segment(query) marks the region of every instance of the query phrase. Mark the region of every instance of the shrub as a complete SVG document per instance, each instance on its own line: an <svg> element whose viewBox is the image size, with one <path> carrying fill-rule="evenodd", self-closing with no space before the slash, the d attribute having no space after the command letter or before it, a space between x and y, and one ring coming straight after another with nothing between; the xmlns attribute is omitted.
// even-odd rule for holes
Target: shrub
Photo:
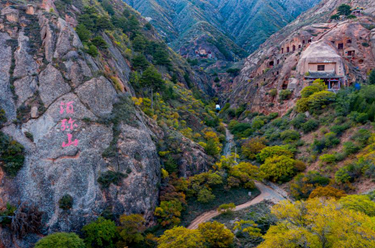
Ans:
<svg viewBox="0 0 375 248"><path fill-rule="evenodd" d="M106 247L110 248L115 247L115 244L118 233L117 232L117 228L115 223L111 220L107 220L102 217L99 217L96 221L92 222L91 223L84 226L82 230L83 230L85 238L85 242L87 245L87 247Z"/></svg>
<svg viewBox="0 0 375 248"><path fill-rule="evenodd" d="M310 85L312 86L308 86L304 88L301 92L301 97L303 98L307 98L315 93L316 93L321 91L325 89L322 89L317 85Z"/></svg>
<svg viewBox="0 0 375 248"><path fill-rule="evenodd" d="M252 128L255 130L261 129L265 124L264 120L262 119L264 118L259 117L255 117L252 122Z"/></svg>
<svg viewBox="0 0 375 248"><path fill-rule="evenodd" d="M336 133L334 134L340 135L345 131L350 128L350 125L348 124L343 124L341 125L335 125L330 128L331 132Z"/></svg>
<svg viewBox="0 0 375 248"><path fill-rule="evenodd" d="M319 157L320 162L321 161L328 164L331 164L336 162L336 156L333 154L325 154Z"/></svg>
<svg viewBox="0 0 375 248"><path fill-rule="evenodd" d="M301 128L303 123L305 123L306 118L305 114L299 114L290 122L294 128L299 129Z"/></svg>
<svg viewBox="0 0 375 248"><path fill-rule="evenodd" d="M19 143L15 140L14 140L9 136L5 135L4 133L0 131L0 164L3 168L4 170L9 176L14 177L16 176L18 172L23 166L25 158L24 155L24 147Z"/></svg>
<svg viewBox="0 0 375 248"><path fill-rule="evenodd" d="M347 167L343 167L339 169L335 174L335 181L340 184L343 184L348 182L352 180L352 178L349 174L348 168Z"/></svg>
<svg viewBox="0 0 375 248"><path fill-rule="evenodd" d="M302 129L305 134L313 131L317 130L319 126L319 122L314 119L312 119L306 122L301 125Z"/></svg>
<svg viewBox="0 0 375 248"><path fill-rule="evenodd" d="M286 144L294 142L300 139L301 136L300 136L299 132L298 132L294 130L285 130L287 131L283 131L280 135L280 136L284 143L286 143Z"/></svg>
<svg viewBox="0 0 375 248"><path fill-rule="evenodd" d="M145 70L149 65L149 63L143 54L138 54L140 55L136 55L132 60L133 68L136 70Z"/></svg>
<svg viewBox="0 0 375 248"><path fill-rule="evenodd" d="M230 230L225 227L225 225L215 221L213 222L209 222L203 223L199 225L198 230L202 236L204 241L207 246L208 247L212 247L223 248L230 247L233 243L234 239L234 235Z"/></svg>
<svg viewBox="0 0 375 248"><path fill-rule="evenodd" d="M359 129L351 138L351 139L358 142L361 146L365 146L367 145L369 140L371 136L371 132L369 130L363 129Z"/></svg>
<svg viewBox="0 0 375 248"><path fill-rule="evenodd" d="M251 139L244 143L241 148L242 150L242 154L245 156L249 159L255 159L257 154L263 149L267 146L265 145L266 141L264 138L263 138L256 137L256 138Z"/></svg>
<svg viewBox="0 0 375 248"><path fill-rule="evenodd" d="M359 147L352 142L346 142L343 144L344 148L344 152L348 155L356 153L360 150L360 147Z"/></svg>
<svg viewBox="0 0 375 248"><path fill-rule="evenodd" d="M108 46L104 39L100 36L97 36L95 37L91 40L92 41L90 42L98 48L103 49L107 49L108 47Z"/></svg>
<svg viewBox="0 0 375 248"><path fill-rule="evenodd" d="M281 156L274 156L270 158L267 158L264 164L260 166L260 170L262 171L267 179L269 179L274 182L281 181L285 182L289 180L295 173L295 160L287 156L283 155Z"/></svg>
<svg viewBox="0 0 375 248"><path fill-rule="evenodd" d="M64 210L68 210L72 208L73 206L73 197L71 195L67 194L63 196L59 201L59 207Z"/></svg>
<svg viewBox="0 0 375 248"><path fill-rule="evenodd" d="M339 20L340 19L340 15L336 14L334 15L332 15L330 19L335 20Z"/></svg>
<svg viewBox="0 0 375 248"><path fill-rule="evenodd" d="M8 121L7 120L6 113L5 113L4 109L0 108L0 129L3 125L4 124Z"/></svg>
<svg viewBox="0 0 375 248"><path fill-rule="evenodd" d="M330 179L326 177L321 175L319 172L313 171L309 171L308 173L304 174L300 174L296 176L293 182L290 186L292 196L298 200L308 198L310 194L316 187L321 186L325 186L329 184L330 180Z"/></svg>
<svg viewBox="0 0 375 248"><path fill-rule="evenodd" d="M160 237L158 240L158 248L173 248L177 247L190 248L204 247L203 240L202 236L198 230L191 230L181 226L179 227L174 227L173 229L167 230Z"/></svg>
<svg viewBox="0 0 375 248"><path fill-rule="evenodd" d="M312 191L309 197L310 199L318 197L319 198L323 197L326 198L332 198L339 199L347 195L346 194L344 191L343 191L330 186L322 187L320 186L318 187Z"/></svg>
<svg viewBox="0 0 375 248"><path fill-rule="evenodd" d="M279 99L282 100L288 100L289 98L292 94L293 93L289 90L281 90L279 94Z"/></svg>
<svg viewBox="0 0 375 248"><path fill-rule="evenodd" d="M93 57L97 57L99 54L98 50L95 46L91 44L86 52Z"/></svg>
<svg viewBox="0 0 375 248"><path fill-rule="evenodd" d="M297 110L297 112L302 113L309 111L309 99L307 98L303 98L299 100L298 100L296 104Z"/></svg>
<svg viewBox="0 0 375 248"><path fill-rule="evenodd" d="M91 33L83 24L79 24L76 28L76 31L78 35L82 42L86 42L90 39L92 34Z"/></svg>
<svg viewBox="0 0 375 248"><path fill-rule="evenodd" d="M43 238L36 243L35 248L85 248L85 245L82 239L79 238L77 234L73 233L53 233Z"/></svg>
<svg viewBox="0 0 375 248"><path fill-rule="evenodd" d="M215 195L208 189L206 188L201 189L198 193L198 195L197 200L202 203L207 203L213 201L215 199Z"/></svg>
<svg viewBox="0 0 375 248"><path fill-rule="evenodd" d="M162 226L177 225L181 222L180 221L179 217L181 216L181 212L183 209L182 204L180 201L172 200L170 201L161 201L160 206L155 209L154 214L155 216L159 217L158 221Z"/></svg>
<svg viewBox="0 0 375 248"><path fill-rule="evenodd" d="M227 204L223 204L218 207L217 211L221 213L222 215L223 213L226 214L231 213L235 208L236 207L234 203L231 203Z"/></svg>
<svg viewBox="0 0 375 248"><path fill-rule="evenodd" d="M283 155L291 158L294 156L292 152L289 150L283 147L279 146L273 146L271 147L267 147L261 150L261 152L257 155L257 159L262 162L264 162L267 158L271 158L275 156L281 156Z"/></svg>
<svg viewBox="0 0 375 248"><path fill-rule="evenodd" d="M108 188L110 185L112 183L116 185L119 185L121 181L125 176L123 173L111 171L106 171L99 177L97 181L104 188Z"/></svg>
<svg viewBox="0 0 375 248"><path fill-rule="evenodd" d="M277 89L272 89L269 91L269 95L272 97L278 96L277 95Z"/></svg>

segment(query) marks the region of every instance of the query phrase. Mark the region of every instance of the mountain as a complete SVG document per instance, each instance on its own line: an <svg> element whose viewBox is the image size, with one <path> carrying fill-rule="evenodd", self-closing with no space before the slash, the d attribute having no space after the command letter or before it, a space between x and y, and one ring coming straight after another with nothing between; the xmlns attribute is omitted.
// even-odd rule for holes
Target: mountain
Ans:
<svg viewBox="0 0 375 248"><path fill-rule="evenodd" d="M219 122L214 112L206 109L203 101L207 104L206 85L201 85L205 76L193 71L185 60L169 49L156 32L141 16L123 2L114 0L101 2L93 1L58 1L42 0L26 4L22 1L1 1L0 32L0 150L0 247L33 247L39 236L54 232L65 232L80 231L81 227L100 216L112 216L116 218L123 214L142 214L149 226L155 223L154 210L158 204L162 170L184 176L188 176L208 170L217 154L207 152L198 142L205 141L204 131L211 130L211 134L220 135L215 129Z"/></svg>
<svg viewBox="0 0 375 248"><path fill-rule="evenodd" d="M279 30L294 19L301 13L319 3L319 0L297 1L245 0L246 1L226 0L215 0L211 1L187 0L180 1L168 0L125 0L128 4L140 12L143 16L148 17L151 22L163 36L173 49L183 55L192 59L197 58L216 58L220 60L236 60L243 57L248 52L253 52L272 34Z"/></svg>
<svg viewBox="0 0 375 248"><path fill-rule="evenodd" d="M341 69L337 68L336 74L345 75L345 81L347 85L352 85L356 82L362 82L367 80L368 74L375 66L374 41L374 21L371 17L374 13L374 3L370 1L357 1L351 5L364 8L362 16L354 19L332 20L331 16L337 12L337 8L346 1L331 0L323 2L300 16L293 22L272 36L255 52L246 59L240 75L235 78L231 88L225 97L238 106L245 103L252 111L269 113L274 112L285 113L295 106L295 101L300 97L300 93L303 88L309 85L310 81L305 74L317 71L304 66L315 57L315 64L338 59L337 64L341 65ZM287 89L292 91L292 95L286 100L280 101L280 95ZM278 92L277 96L268 93L272 90Z"/></svg>

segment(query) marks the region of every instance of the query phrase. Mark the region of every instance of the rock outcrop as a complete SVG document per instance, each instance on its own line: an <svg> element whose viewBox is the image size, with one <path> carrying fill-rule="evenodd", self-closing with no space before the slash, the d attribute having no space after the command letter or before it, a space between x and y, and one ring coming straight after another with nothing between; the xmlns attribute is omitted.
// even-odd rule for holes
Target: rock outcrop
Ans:
<svg viewBox="0 0 375 248"><path fill-rule="evenodd" d="M108 52L105 60L94 58L84 52L83 46L73 27L57 14L53 1L43 1L34 5L15 4L2 9L0 19L0 109L4 109L8 120L0 130L25 147L25 163L15 177L9 177L0 166L0 210L4 209L7 203L17 206L25 202L35 204L44 214L41 235L59 231L80 231L82 226L108 210L117 217L122 214L141 213L150 225L154 223L153 213L158 201L160 180L161 164L156 145L159 139L163 139L166 134L155 122L145 115L130 100L134 91L129 83L131 69L127 60L113 41L106 34L102 35L108 45ZM200 146L188 139L181 166L185 174L192 174L207 170L209 158ZM8 229L0 227L0 247L31 247L41 237L34 234L29 234L21 239L12 234ZM119 183L110 183L107 188L98 182L99 178L105 176L108 171L119 173L121 179ZM73 207L69 210L64 210L59 207L59 200L65 195L70 195L73 199ZM103 77L109 67L114 77ZM112 153L117 155L105 156Z"/></svg>

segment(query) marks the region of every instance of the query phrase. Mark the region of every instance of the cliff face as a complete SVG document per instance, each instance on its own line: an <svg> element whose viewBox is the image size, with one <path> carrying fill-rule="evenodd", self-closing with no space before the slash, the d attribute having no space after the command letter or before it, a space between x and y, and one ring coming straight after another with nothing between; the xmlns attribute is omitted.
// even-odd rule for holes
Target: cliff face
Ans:
<svg viewBox="0 0 375 248"><path fill-rule="evenodd" d="M5 110L7 121L0 130L25 147L25 161L22 168L15 177L9 176L0 166L0 208L4 209L7 202L17 207L22 203L35 204L44 215L42 222L42 234L60 231L79 231L83 225L108 210L115 215L135 213L143 214L149 223L153 223L153 212L158 202L161 162L157 152L156 143L168 134L168 130L160 128L155 121L146 116L130 99L135 93L129 82L131 69L121 50L110 37L103 33L103 38L107 43L108 49L104 60L100 57L95 58L84 52L83 45L74 28L77 23L78 6L72 5L70 15L59 15L53 1L44 1L26 5L19 3L10 4L5 1L1 2L0 31L0 107ZM207 169L209 158L204 152L203 148L186 138L184 153L180 159L181 174L193 174ZM31 233L23 239L17 239L8 228L0 228L0 247L30 247L39 237ZM73 207L69 210L59 209L59 202L65 194L73 198ZM109 69L113 74L109 79L105 74ZM121 179L111 181L110 176L117 176ZM114 4L124 7L123 3L114 1ZM111 182L106 185L106 180Z"/></svg>
<svg viewBox="0 0 375 248"><path fill-rule="evenodd" d="M232 104L239 105L246 103L249 110L267 114L273 112L283 114L293 107L300 95L300 91L311 83L315 73L317 78L325 76L312 67L320 64L328 66L335 64L334 71L330 71L331 78L340 78L342 84L348 85L366 80L368 72L375 67L374 40L374 3L370 1L357 1L350 4L354 7L361 6L364 10L356 19L344 19L336 21L330 20L331 15L335 14L338 6L347 2L335 0L329 0L323 2L316 7L297 18L297 20L287 26L279 32L272 36L254 53L245 60L245 64L239 76L235 79L230 92L226 94ZM285 90L293 92L287 99L281 100L280 93ZM273 90L277 90L277 95L269 93Z"/></svg>
<svg viewBox="0 0 375 248"><path fill-rule="evenodd" d="M217 0L211 1L193 1L189 0L179 1L169 0L165 1L155 0L124 0L129 4L145 16L150 18L151 22L166 39L173 49L177 51L182 55L191 58L212 58L220 60L230 60L237 59L245 55L244 50L251 52L255 51L268 37L293 20L300 14L320 2L320 0L298 1L292 0L284 1L254 0L236 1L232 0L228 1Z"/></svg>

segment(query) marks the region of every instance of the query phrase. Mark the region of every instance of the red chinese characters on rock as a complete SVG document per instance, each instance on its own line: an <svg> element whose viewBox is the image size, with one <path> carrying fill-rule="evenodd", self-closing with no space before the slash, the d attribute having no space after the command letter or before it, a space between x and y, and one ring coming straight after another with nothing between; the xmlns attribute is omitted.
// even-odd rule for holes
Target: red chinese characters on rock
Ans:
<svg viewBox="0 0 375 248"><path fill-rule="evenodd" d="M69 130L67 131L71 130L71 131L79 125L75 124L74 125L75 120L72 120L70 117L68 121L68 119L63 119L61 123L61 124L62 131ZM68 114L73 114L74 112L73 105L73 101L65 103L63 102L60 103L60 114L62 114L65 112ZM67 133L68 141L67 143L63 142L62 145L63 148L71 146L78 146L78 142L80 142L76 139L73 141L72 142L73 135L69 133Z"/></svg>

